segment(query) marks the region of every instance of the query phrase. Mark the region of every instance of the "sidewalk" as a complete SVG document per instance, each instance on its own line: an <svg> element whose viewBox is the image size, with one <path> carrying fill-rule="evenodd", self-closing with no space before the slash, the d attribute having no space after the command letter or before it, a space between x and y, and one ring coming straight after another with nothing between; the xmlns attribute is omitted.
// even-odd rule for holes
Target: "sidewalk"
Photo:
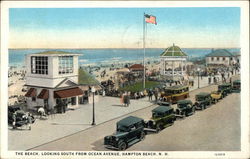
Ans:
<svg viewBox="0 0 250 159"><path fill-rule="evenodd" d="M67 111L65 114L57 114L53 116L50 116L48 120L43 120L37 119L35 123L32 126L32 131L26 130L24 125L24 130L12 130L12 128L9 128L8 135L8 140L9 150L26 150L39 145L67 136L92 127L91 122L92 124L92 110L93 108L91 103L86 105L80 105L79 109ZM139 100L131 100L131 106L127 107L122 106L119 98L111 97L103 97L99 96L99 102L95 103L95 119L96 125L110 120L115 118L135 111L153 105L148 100L148 98L144 98Z"/></svg>
<svg viewBox="0 0 250 159"><path fill-rule="evenodd" d="M82 131L92 127L92 104L88 104L86 105L80 105L79 109L67 111L65 114L57 114L53 116L50 116L48 120L37 120L32 126L32 130L12 130L12 128L9 128L8 135L8 150L25 150L30 149L48 142ZM95 120L96 124L100 124L106 122L110 120L127 114L147 107L154 103L149 102L147 97L142 99L136 100L131 100L131 106L127 107L122 106L120 102L120 98L110 97L105 97L99 96L99 102L95 103ZM203 77L199 85L200 88L208 86L208 77ZM198 78L194 78L194 86L190 88L190 91L194 90L198 88ZM115 126L111 129L115 129Z"/></svg>

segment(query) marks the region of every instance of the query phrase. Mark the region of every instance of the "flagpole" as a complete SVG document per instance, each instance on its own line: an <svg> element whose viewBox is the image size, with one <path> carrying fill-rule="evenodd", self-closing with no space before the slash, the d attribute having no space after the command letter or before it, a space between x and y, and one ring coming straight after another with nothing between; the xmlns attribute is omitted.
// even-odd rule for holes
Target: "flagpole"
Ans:
<svg viewBox="0 0 250 159"><path fill-rule="evenodd" d="M144 69L143 74L143 89L145 89L145 70L146 72L145 65L145 34L146 30L145 32L146 27L145 18L145 14L144 12L143 19L143 50L144 54L143 59L143 65Z"/></svg>

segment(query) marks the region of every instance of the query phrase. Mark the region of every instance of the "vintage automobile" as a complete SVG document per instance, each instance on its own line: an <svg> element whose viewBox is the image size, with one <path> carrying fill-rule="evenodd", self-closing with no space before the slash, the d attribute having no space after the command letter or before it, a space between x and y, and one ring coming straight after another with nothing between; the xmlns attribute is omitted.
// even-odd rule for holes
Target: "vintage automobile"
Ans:
<svg viewBox="0 0 250 159"><path fill-rule="evenodd" d="M211 94L206 92L202 92L198 94L195 96L196 101L194 105L196 106L196 109L201 109L201 110L205 109L212 104L212 101Z"/></svg>
<svg viewBox="0 0 250 159"><path fill-rule="evenodd" d="M164 101L175 104L179 100L185 99L189 97L189 86L177 85L175 86L169 87L164 89L161 93L161 97Z"/></svg>
<svg viewBox="0 0 250 159"><path fill-rule="evenodd" d="M140 118L132 116L129 116L117 122L117 125L116 132L112 135L104 137L104 146L105 144L107 148L111 148L120 150L124 150L128 148L130 146L144 139L146 134L144 130L145 124L144 120Z"/></svg>
<svg viewBox="0 0 250 159"><path fill-rule="evenodd" d="M152 110L152 115L151 119L147 122L146 127L150 129L155 129L156 132L158 132L163 129L167 127L172 125L176 119L173 108L171 107L161 106L159 106Z"/></svg>
<svg viewBox="0 0 250 159"><path fill-rule="evenodd" d="M163 106L171 106L171 103L160 100L157 102L158 105Z"/></svg>
<svg viewBox="0 0 250 159"><path fill-rule="evenodd" d="M240 92L241 90L241 81L240 80L237 80L233 81L232 91L233 90L235 92Z"/></svg>
<svg viewBox="0 0 250 159"><path fill-rule="evenodd" d="M228 95L228 94L232 92L232 87L230 83L224 83L220 85L218 85L218 91L222 91L221 92L223 96L224 97Z"/></svg>
<svg viewBox="0 0 250 159"><path fill-rule="evenodd" d="M177 109L175 111L177 115L189 116L190 115L194 114L196 109L191 100L181 100L177 102Z"/></svg>
<svg viewBox="0 0 250 159"><path fill-rule="evenodd" d="M219 100L223 98L222 92L220 91L215 91L211 92L211 94L212 102L215 103L219 101Z"/></svg>
<svg viewBox="0 0 250 159"><path fill-rule="evenodd" d="M14 120L12 116L13 116L14 112L16 116L15 128L16 127L23 127L21 126L26 125L28 124L28 120L26 112L25 112L17 107L16 108L12 109L14 108L9 108L8 111L8 124L12 125L10 124L12 124ZM31 114L32 122L33 124L35 121L34 115L33 117ZM19 110L14 110L17 109Z"/></svg>

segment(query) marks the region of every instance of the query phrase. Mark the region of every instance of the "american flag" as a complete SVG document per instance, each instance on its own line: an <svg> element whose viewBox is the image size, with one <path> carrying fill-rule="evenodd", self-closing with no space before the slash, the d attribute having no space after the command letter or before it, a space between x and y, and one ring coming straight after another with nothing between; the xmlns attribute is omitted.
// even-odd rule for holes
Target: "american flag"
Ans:
<svg viewBox="0 0 250 159"><path fill-rule="evenodd" d="M151 15L145 14L145 19L146 23L151 23L157 25L156 18L156 17Z"/></svg>

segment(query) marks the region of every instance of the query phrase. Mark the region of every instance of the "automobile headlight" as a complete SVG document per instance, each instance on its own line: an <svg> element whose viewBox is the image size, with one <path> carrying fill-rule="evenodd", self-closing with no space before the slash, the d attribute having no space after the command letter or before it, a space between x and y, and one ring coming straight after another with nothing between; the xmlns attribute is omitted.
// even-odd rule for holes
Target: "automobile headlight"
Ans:
<svg viewBox="0 0 250 159"><path fill-rule="evenodd" d="M116 137L115 136L115 141L118 141L120 139Z"/></svg>

